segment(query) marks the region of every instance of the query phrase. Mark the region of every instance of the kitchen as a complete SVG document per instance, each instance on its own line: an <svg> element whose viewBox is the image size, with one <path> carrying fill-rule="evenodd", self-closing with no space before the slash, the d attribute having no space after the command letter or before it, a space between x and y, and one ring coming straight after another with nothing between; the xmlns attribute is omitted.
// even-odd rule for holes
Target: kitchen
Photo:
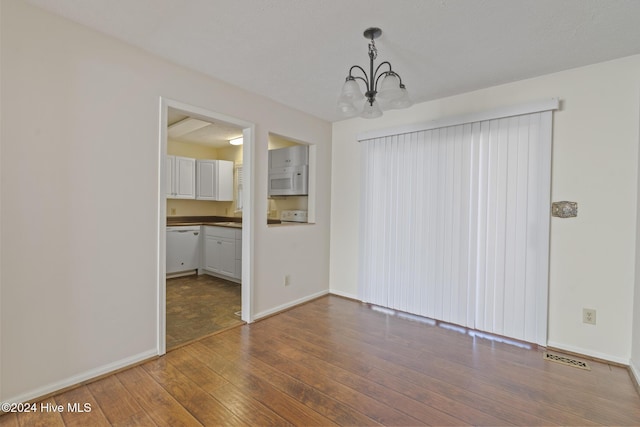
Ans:
<svg viewBox="0 0 640 427"><path fill-rule="evenodd" d="M167 121L167 170L166 301L166 347L172 349L207 335L241 324L242 262L242 128L226 123L201 120L169 107ZM309 146L275 134L269 134L269 165L267 213L267 225L276 227L309 222L307 216L308 206Z"/></svg>

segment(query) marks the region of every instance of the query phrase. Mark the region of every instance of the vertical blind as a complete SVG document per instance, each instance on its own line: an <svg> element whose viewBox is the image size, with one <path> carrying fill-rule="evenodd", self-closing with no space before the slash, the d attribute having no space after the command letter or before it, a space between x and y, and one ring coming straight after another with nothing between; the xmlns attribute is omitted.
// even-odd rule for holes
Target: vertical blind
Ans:
<svg viewBox="0 0 640 427"><path fill-rule="evenodd" d="M550 190L551 135L551 111L546 111L369 139L362 144L359 283L359 297L366 302L531 342L546 345Z"/></svg>

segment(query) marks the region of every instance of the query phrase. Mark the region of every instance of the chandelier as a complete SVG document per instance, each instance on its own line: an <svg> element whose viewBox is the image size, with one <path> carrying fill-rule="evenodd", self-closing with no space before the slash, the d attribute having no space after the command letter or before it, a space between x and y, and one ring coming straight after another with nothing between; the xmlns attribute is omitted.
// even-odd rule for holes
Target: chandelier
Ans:
<svg viewBox="0 0 640 427"><path fill-rule="evenodd" d="M369 74L361 67L357 65L351 66L338 101L338 112L344 117L351 117L359 115L364 118L376 118L382 116L382 110L407 108L412 105L405 86L397 73L392 70L391 64L387 61L381 63L374 69L374 61L377 57L377 49L374 41L381 36L382 32L380 28L373 27L364 30L364 37L370 40L368 53L370 61ZM364 82L366 91L364 95L357 80ZM384 65L389 70L381 69Z"/></svg>

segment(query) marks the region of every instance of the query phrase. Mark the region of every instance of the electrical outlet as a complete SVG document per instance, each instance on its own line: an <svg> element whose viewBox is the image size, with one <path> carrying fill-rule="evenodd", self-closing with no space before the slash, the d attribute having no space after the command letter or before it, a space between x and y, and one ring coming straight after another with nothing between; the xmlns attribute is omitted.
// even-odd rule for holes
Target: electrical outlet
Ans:
<svg viewBox="0 0 640 427"><path fill-rule="evenodd" d="M289 276L288 274L284 276L284 286L289 286L290 284L290 274Z"/></svg>
<svg viewBox="0 0 640 427"><path fill-rule="evenodd" d="M596 311L595 309L591 309L583 308L583 323L595 325L596 323Z"/></svg>

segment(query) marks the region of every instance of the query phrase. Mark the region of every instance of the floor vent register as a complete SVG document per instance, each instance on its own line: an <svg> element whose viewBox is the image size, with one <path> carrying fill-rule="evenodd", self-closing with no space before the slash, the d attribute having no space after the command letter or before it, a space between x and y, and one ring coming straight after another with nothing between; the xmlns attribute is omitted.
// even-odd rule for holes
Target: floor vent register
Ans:
<svg viewBox="0 0 640 427"><path fill-rule="evenodd" d="M590 371L591 369L587 363L583 361L564 356L562 356L546 352L544 352L543 356L545 360L550 361L577 368Z"/></svg>

